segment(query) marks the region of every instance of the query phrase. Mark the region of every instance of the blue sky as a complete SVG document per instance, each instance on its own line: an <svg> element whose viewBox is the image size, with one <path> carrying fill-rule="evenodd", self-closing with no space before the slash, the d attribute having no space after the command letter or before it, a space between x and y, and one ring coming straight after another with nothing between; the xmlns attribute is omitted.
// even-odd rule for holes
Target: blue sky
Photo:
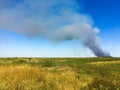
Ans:
<svg viewBox="0 0 120 90"><path fill-rule="evenodd" d="M109 50L113 56L120 56L119 52L120 50L120 38L119 40L120 36L120 4L119 6L120 1L118 0L108 0L110 1L106 0L85 0L84 6L85 12L88 12L86 13L90 14L94 21L94 23L98 28L99 26L100 31L99 35L101 39L101 42L104 48L107 48L108 52Z"/></svg>
<svg viewBox="0 0 120 90"><path fill-rule="evenodd" d="M90 49L83 45L81 41L73 39L74 40L56 41L47 39L49 38L43 37L42 36L40 31L40 35L36 35L38 34L35 32L30 32L34 30L31 30L32 27L29 28L31 31L27 31L27 35L26 36L26 31L23 35L23 31L18 29L16 27L18 25L13 23L11 24L9 24L9 19L12 19L10 18L8 18L8 23L7 22L7 20L5 19L0 18L1 19L2 19L0 23L0 57L90 57L94 56L94 55ZM77 0L77 4L72 4L66 0L67 3L64 4L70 4L66 7L64 7L63 3L59 4L58 2L57 4L58 6L57 7L53 7L53 9L52 14L50 11L50 15L52 18L53 14L52 16L53 13L57 13L57 15L56 17L59 18L59 14L57 11L53 11L62 7L63 9L65 8L66 9L64 14L68 13L67 14L67 15L73 12L74 14L74 11L78 13L83 13L88 17L90 17L94 23L93 26L97 27L99 30L99 34L96 36L99 36L100 40L100 44L102 48L106 51L110 52L112 56L116 56L119 57L120 55L120 44L119 40L120 36L120 21L120 4L119 6L120 1L118 0ZM3 7L1 5L0 10L5 10L1 8L4 8L5 8L6 11L6 7L7 5L7 8L11 8L11 7L16 5L19 3L25 1L23 0L16 0L12 0L12 2L8 2L8 4L4 4L5 2L2 0L1 3L2 5L3 3ZM50 29L51 30L57 27L61 27L63 24L67 24L72 22L71 20L67 20L63 23L61 20L60 23L56 24L52 27L49 27ZM11 20L14 20L14 18L18 18L17 14L18 15L21 15L25 13L22 13L22 11L27 9L23 8L25 9L20 9L20 12L15 13L15 17ZM24 17L32 17L33 13L38 14L39 9L35 11L34 11L31 13L28 12L27 16ZM29 22L36 22L31 24L35 24L38 22L40 23L36 18L32 19L31 18ZM39 30L39 27L43 29L44 29L41 24L38 28L34 27L38 30L37 31ZM10 26L13 24L16 25L15 27L14 27ZM69 6L73 5L74 8L69 7ZM33 15L34 16L38 17L40 15ZM80 9L76 9L79 5ZM47 9L43 7L42 7L45 11ZM22 23L24 23L24 20L21 20ZM66 12L70 10L68 9L72 10L70 12ZM27 5L24 3L22 3L19 5L23 4ZM14 9L13 13L16 12ZM4 14L1 11L0 12L0 13ZM38 19L41 20L41 17ZM9 30L9 29L13 29L14 30ZM10 11L11 9L7 10ZM48 15L49 13L45 14ZM5 17L9 17L9 14L8 16ZM46 25L46 21L45 24L43 25ZM44 28L47 30L49 29ZM36 2L34 0L32 1ZM63 18L64 17L60 18L63 19ZM42 18L45 19L47 19L46 18ZM16 28L17 29L17 33L16 30ZM48 19L48 16L46 16L47 17ZM24 18L19 18L22 19ZM84 18L83 21L85 20ZM34 35L32 34L35 33ZM73 1L75 0L71 0ZM56 18L55 19L56 22ZM35 38L34 36L35 34Z"/></svg>

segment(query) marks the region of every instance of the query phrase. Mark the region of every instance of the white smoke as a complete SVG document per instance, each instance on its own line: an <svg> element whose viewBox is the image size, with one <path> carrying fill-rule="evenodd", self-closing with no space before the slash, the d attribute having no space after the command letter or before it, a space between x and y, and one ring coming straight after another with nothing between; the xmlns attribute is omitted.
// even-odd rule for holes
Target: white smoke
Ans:
<svg viewBox="0 0 120 90"><path fill-rule="evenodd" d="M19 0L18 2L14 2L17 0L1 0L0 3L0 28L19 33L23 34L29 37L39 36L46 37L51 40L60 41L70 40L74 39L78 39L86 46L97 56L110 56L110 54L103 51L100 47L99 41L97 35L97 34L99 31L99 29L95 27L93 27L93 22L91 18L87 15L80 13L81 10L76 0L33 0Z"/></svg>

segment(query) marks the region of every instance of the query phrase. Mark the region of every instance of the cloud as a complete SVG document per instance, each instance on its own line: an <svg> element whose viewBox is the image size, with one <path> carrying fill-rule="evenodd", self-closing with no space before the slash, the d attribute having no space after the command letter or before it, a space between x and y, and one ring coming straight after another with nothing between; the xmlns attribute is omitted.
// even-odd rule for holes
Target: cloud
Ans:
<svg viewBox="0 0 120 90"><path fill-rule="evenodd" d="M93 53L97 56L110 56L110 54L105 52L100 48L99 41L97 35L97 34L99 31L99 29L95 27L93 27L93 21L88 15L80 13L81 9L79 5L78 5L76 0L58 0L60 1L54 0L30 0L19 0L17 3L15 0L11 0L11 2L8 0L1 0L0 13L0 28L8 30L14 32L20 33L27 36L28 37L40 36L48 38L49 40L60 41L70 40L74 39L78 39L82 41L83 45L84 45L90 49L91 49Z"/></svg>

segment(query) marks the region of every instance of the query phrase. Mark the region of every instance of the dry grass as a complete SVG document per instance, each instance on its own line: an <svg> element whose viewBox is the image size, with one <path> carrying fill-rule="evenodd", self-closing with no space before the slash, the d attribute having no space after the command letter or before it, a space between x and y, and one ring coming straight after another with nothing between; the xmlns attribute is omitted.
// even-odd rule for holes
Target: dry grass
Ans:
<svg viewBox="0 0 120 90"><path fill-rule="evenodd" d="M58 59L52 58L54 59L44 58L43 59L37 58L7 58L5 59L0 59L0 90L120 90L120 59L108 58L88 58L80 59L68 58Z"/></svg>
<svg viewBox="0 0 120 90"><path fill-rule="evenodd" d="M1 66L0 69L0 89L3 90L80 90L80 88L82 88L86 86L91 82L91 78L85 75L82 75L81 79L78 79L75 72L70 69L72 68L66 67L61 67L63 68L58 67L52 68L42 68L26 66L8 66L10 67Z"/></svg>
<svg viewBox="0 0 120 90"><path fill-rule="evenodd" d="M92 64L95 65L99 65L112 64L120 64L120 61L100 61L98 62L92 62L88 64Z"/></svg>

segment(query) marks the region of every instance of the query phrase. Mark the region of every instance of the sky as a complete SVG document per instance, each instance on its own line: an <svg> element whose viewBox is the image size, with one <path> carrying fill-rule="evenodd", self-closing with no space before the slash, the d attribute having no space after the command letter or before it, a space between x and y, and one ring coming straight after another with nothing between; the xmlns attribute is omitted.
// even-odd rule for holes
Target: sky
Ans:
<svg viewBox="0 0 120 90"><path fill-rule="evenodd" d="M120 35L120 4L119 6L120 1L118 0L108 0L110 1L106 0L85 0L84 6L85 12L89 13L93 19L94 20L94 24L98 27L99 27L100 31L99 35L101 39L101 44L103 48L104 48L111 53L111 55L118 57L120 56L120 39L119 41Z"/></svg>
<svg viewBox="0 0 120 90"><path fill-rule="evenodd" d="M98 49L101 48L105 51L110 53L111 55L115 57L119 57L120 55L120 44L119 40L120 36L120 10L120 4L119 6L120 1L118 0L70 0L60 0L59 2L56 0L43 0L39 1L31 0L1 0L0 3L0 57L94 57L95 55L96 49L95 52L93 47L91 50L90 44L86 44L86 41L88 42L89 41L94 43L98 46ZM92 39L86 39L87 36L91 38ZM95 42L98 42L97 39L98 37L99 39L99 43ZM90 34L86 33L88 32L92 34ZM85 24L85 26L82 25Z"/></svg>

